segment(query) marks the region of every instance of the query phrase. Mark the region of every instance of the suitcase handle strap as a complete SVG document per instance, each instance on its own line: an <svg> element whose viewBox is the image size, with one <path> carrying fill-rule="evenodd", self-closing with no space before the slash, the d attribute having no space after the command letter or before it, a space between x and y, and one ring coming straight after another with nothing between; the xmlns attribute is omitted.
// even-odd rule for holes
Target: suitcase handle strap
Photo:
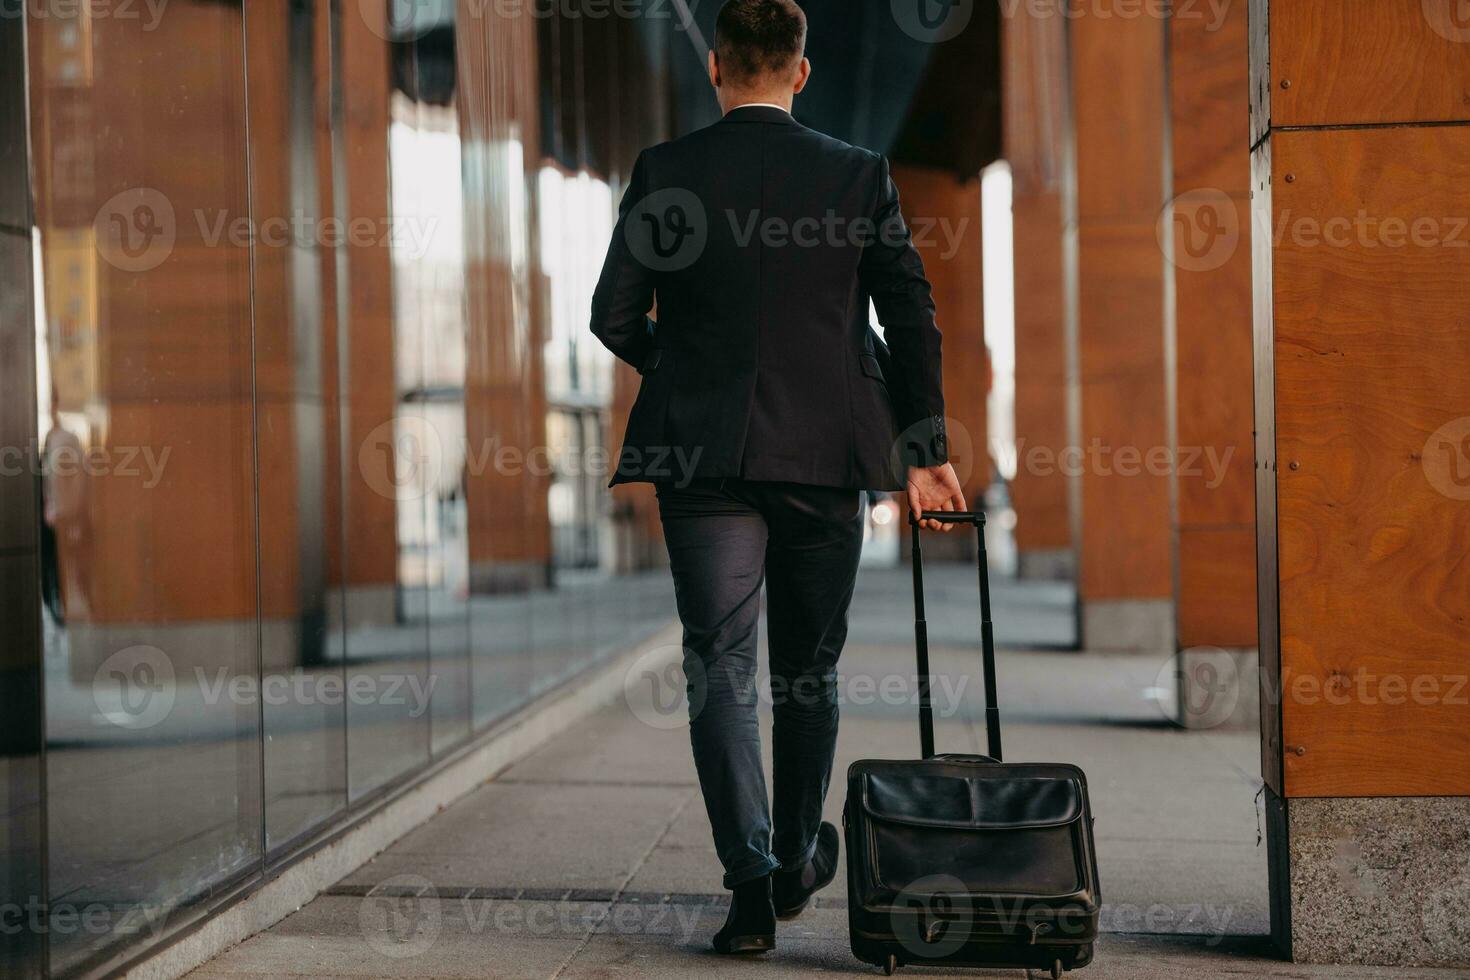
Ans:
<svg viewBox="0 0 1470 980"><path fill-rule="evenodd" d="M991 603L985 535L986 518L984 512L923 512L917 516L910 510L909 520L912 538L912 555L921 747L923 759L935 756L935 743L927 630L925 612L920 521L935 521L948 524L968 524L976 527L978 574L981 606L982 659L986 705L986 725L989 756L999 762L1002 756Z"/></svg>

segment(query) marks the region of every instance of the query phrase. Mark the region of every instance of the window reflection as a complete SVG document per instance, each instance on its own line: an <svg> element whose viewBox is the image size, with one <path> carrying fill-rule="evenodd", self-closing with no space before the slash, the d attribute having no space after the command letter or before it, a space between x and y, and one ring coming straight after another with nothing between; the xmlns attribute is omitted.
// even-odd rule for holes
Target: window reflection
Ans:
<svg viewBox="0 0 1470 980"><path fill-rule="evenodd" d="M4 421L20 418L47 471L0 567L6 597L23 596L41 637L15 630L17 658L0 660L0 704L26 703L47 747L44 883L38 740L0 754L0 795L9 850L3 897L49 891L53 909L106 908L102 928L54 932L0 948L0 973L35 972L46 942L53 974L106 968L206 913L216 897L292 858L309 842L593 660L668 620L672 604L647 500L606 491L609 433L638 380L583 333L630 146L662 136L659 122L595 123L601 150L589 153L585 65L656 102L645 26L554 24L558 102L549 109L565 159L544 157L538 21L480 10L466 31L457 4L290 2L172 5L158 21L66 16L26 21L35 215L31 235L0 234L5 340L14 340L12 297L25 296L19 337L28 358L4 363ZM28 280L34 241L35 298L9 287Z"/></svg>
<svg viewBox="0 0 1470 980"><path fill-rule="evenodd" d="M92 19L84 4L73 17L31 19L30 76L34 187L42 288L37 306L37 438L49 463L44 520L54 547L42 620L46 685L48 890L54 917L87 907L106 909L107 929L55 930L48 935L53 972L79 967L127 935L124 924L171 919L180 903L258 869L261 852L260 728L254 699L231 695L235 681L259 681L249 246L212 230L249 214L240 8L223 5L182 5L145 32L140 20Z"/></svg>

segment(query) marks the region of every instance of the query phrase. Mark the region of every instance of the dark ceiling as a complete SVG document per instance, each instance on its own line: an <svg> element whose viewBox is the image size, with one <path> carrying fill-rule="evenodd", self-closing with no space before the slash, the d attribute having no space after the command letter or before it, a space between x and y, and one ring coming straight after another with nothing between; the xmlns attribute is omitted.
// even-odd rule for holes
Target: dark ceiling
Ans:
<svg viewBox="0 0 1470 980"><path fill-rule="evenodd" d="M813 64L813 79L796 103L796 116L805 124L839 138L890 155L896 162L932 166L970 177L999 156L1001 144L999 10L994 0L978 0L968 25L955 38L941 43L920 42L899 28L891 0L801 0L809 20L808 56ZM719 113L700 55L700 40L712 41L719 3L709 0L691 5L699 34L674 30L675 132L686 132L717 120Z"/></svg>

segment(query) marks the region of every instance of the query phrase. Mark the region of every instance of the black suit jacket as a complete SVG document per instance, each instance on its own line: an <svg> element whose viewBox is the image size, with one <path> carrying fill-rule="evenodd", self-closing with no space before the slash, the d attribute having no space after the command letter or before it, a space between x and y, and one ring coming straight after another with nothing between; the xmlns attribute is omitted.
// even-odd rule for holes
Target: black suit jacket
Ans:
<svg viewBox="0 0 1470 980"><path fill-rule="evenodd" d="M634 168L593 303L591 330L613 352L644 375L612 482L674 482L725 477L866 489L901 489L908 464L933 465L946 460L940 344L931 289L899 208L899 197L884 157L814 132L777 108L742 106L711 127L642 152ZM887 350L869 327L870 297L887 338ZM656 323L647 318L657 298Z"/></svg>

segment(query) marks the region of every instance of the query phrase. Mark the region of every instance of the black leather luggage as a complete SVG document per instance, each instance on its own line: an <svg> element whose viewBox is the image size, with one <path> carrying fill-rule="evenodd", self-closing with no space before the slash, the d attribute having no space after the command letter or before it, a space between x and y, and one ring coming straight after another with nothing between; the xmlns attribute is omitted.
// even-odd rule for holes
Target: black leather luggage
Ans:
<svg viewBox="0 0 1470 980"><path fill-rule="evenodd" d="M864 760L850 766L844 820L847 856L850 940L853 954L891 974L904 964L1049 970L1053 977L1090 963L1097 934L1100 898L1085 774L1075 766L1056 764L1007 764L1002 762L983 513L924 513L924 519L973 525L978 531L981 626L989 756L935 755L919 526L911 517L922 761Z"/></svg>

